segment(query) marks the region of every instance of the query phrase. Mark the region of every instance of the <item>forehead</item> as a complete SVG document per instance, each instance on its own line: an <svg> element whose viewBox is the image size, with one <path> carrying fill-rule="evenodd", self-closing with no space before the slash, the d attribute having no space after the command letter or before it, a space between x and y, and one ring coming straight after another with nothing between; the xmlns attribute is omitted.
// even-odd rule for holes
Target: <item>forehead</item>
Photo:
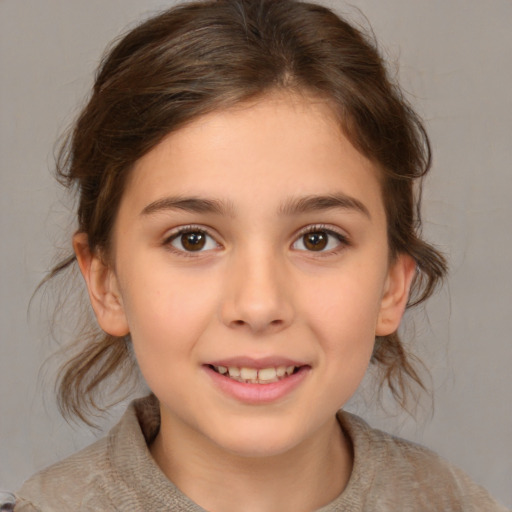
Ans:
<svg viewBox="0 0 512 512"><path fill-rule="evenodd" d="M284 197L317 194L345 193L363 198L370 204L369 209L382 206L378 169L354 147L342 131L339 121L327 102L318 99L286 93L269 95L258 100L208 114L171 133L134 165L125 194L132 195L139 208L144 208L144 203L155 201L167 194L196 195L223 199L227 197L237 203L237 193L242 201L244 196L257 197L265 204L272 199L282 202Z"/></svg>

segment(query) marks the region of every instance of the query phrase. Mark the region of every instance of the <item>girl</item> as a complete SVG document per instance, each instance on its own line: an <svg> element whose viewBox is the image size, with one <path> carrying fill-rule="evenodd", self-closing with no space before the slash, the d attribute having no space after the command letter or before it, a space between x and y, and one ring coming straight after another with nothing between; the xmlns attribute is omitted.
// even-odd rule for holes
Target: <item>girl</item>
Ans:
<svg viewBox="0 0 512 512"><path fill-rule="evenodd" d="M78 193L78 229L73 238L74 254L52 269L51 278L79 265L100 330L93 335L79 338L80 350L61 371L59 399L64 412L86 420L108 378L122 384L137 367L153 393L133 403L107 438L31 478L18 493L16 510L92 510L283 511L505 510L464 474L425 449L374 430L357 417L339 411L356 390L370 362L377 364L396 399L405 406L408 386L423 385L396 332L405 308L429 297L446 272L444 258L420 237L419 186L430 165L429 143L422 124L387 77L380 56L362 34L325 8L291 0L223 0L182 4L140 25L114 46L101 65L90 100L80 116L60 160L59 177Z"/></svg>

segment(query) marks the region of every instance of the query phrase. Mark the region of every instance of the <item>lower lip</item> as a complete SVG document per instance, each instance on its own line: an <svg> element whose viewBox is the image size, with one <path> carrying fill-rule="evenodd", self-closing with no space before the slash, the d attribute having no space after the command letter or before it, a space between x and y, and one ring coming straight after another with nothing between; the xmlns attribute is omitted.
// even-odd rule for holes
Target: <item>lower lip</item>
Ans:
<svg viewBox="0 0 512 512"><path fill-rule="evenodd" d="M300 368L297 372L278 381L266 384L243 383L229 378L216 372L208 366L203 367L214 383L223 393L241 402L254 405L261 404L266 404L280 400L289 394L294 390L302 383L309 373L310 367L305 366Z"/></svg>

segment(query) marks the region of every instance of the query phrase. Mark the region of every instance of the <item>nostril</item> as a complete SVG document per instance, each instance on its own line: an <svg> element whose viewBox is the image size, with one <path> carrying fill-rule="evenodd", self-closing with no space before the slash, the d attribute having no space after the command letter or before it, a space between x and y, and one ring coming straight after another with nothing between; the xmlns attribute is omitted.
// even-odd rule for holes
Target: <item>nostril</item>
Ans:
<svg viewBox="0 0 512 512"><path fill-rule="evenodd" d="M285 323L282 319L276 319L271 321L266 325L276 327L280 326ZM232 321L232 325L235 326L241 327L251 323L240 319L239 319L237 320Z"/></svg>

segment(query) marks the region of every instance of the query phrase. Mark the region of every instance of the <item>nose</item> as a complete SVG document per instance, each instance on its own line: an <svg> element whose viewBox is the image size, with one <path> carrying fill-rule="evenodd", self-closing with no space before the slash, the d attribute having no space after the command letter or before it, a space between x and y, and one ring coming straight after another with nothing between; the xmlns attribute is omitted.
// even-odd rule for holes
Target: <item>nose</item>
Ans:
<svg viewBox="0 0 512 512"><path fill-rule="evenodd" d="M294 316L294 310L292 302L292 292L293 286L284 263L270 250L259 250L248 254L235 255L226 270L226 281L225 292L221 307L221 315L223 323L231 328L245 329L255 334L265 334L278 332L289 326Z"/></svg>

